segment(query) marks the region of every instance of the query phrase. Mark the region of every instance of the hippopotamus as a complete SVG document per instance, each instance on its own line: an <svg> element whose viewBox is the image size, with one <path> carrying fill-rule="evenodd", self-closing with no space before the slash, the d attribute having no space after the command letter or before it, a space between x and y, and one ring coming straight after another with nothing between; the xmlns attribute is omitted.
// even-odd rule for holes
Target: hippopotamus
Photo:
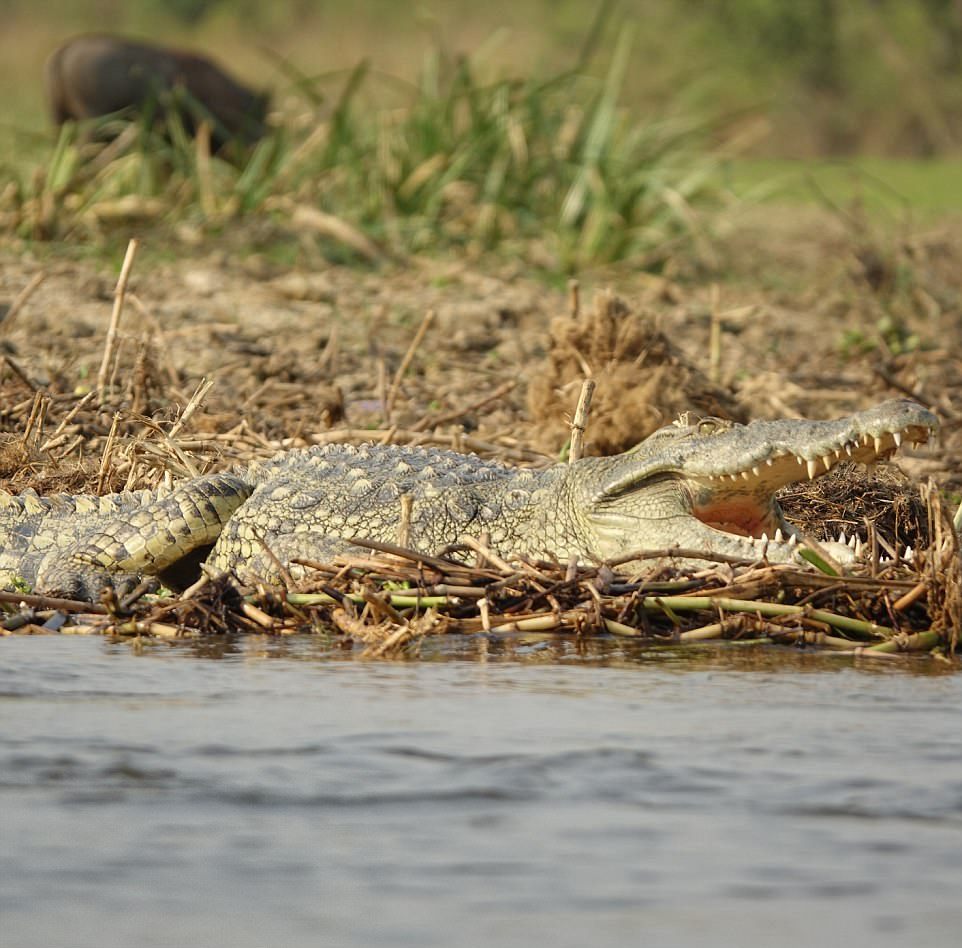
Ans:
<svg viewBox="0 0 962 948"><path fill-rule="evenodd" d="M46 89L53 120L58 126L69 120L92 119L118 113L132 115L162 115L176 109L188 132L194 134L203 119L211 124L211 146L217 151L231 141L253 144L264 134L269 93L254 91L236 81L211 59L188 51L162 47L113 35L89 34L68 39L49 58L45 66Z"/></svg>

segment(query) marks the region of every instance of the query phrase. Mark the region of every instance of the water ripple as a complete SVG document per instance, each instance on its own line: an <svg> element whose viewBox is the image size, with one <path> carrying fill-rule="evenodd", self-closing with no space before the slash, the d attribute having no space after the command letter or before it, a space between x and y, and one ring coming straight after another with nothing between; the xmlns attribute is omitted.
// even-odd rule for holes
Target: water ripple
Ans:
<svg viewBox="0 0 962 948"><path fill-rule="evenodd" d="M0 903L5 939L18 946L87 945L175 945L213 931L234 948L264 945L441 946L455 930L487 944L621 945L635 943L773 945L791 927L797 946L843 940L858 944L954 944L962 924L962 745L954 710L962 703L962 676L853 669L834 660L777 665L767 657L658 661L620 650L552 645L479 658L451 643L437 643L436 662L368 664L328 656L317 643L234 641L229 649L202 654L182 645L138 655L124 645L52 639L0 642L0 833Z"/></svg>

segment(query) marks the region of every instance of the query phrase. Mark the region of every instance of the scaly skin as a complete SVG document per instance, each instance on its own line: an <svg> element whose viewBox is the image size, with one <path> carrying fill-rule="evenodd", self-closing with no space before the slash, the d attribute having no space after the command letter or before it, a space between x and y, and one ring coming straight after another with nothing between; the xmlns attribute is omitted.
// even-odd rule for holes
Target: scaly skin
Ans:
<svg viewBox="0 0 962 948"><path fill-rule="evenodd" d="M676 548L779 562L796 558L795 533L783 518L773 493L788 483L822 474L843 459L868 463L891 454L903 439L922 443L937 426L936 416L912 401L894 400L837 421L757 421L745 426L711 419L667 425L628 453L606 458L589 458L535 472L448 451L392 446L330 446L291 451L244 469L190 479L168 493L144 491L101 498L0 495L0 584L19 580L44 593L92 599L100 587L159 573L196 548L214 544L207 563L215 570L230 570L242 578L278 579L278 562L286 568L295 559L323 560L351 549L353 537L405 544L424 553L437 553L466 535L488 534L492 549L501 555L528 554L553 558L612 559L633 552ZM399 535L404 497L411 499L405 538ZM850 558L852 553L843 546L835 553Z"/></svg>

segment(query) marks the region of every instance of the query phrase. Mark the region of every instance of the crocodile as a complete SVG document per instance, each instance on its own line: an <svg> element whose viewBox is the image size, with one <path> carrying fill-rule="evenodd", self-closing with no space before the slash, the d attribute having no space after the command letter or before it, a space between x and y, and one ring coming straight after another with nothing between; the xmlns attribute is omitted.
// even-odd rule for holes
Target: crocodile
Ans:
<svg viewBox="0 0 962 948"><path fill-rule="evenodd" d="M0 494L0 584L25 584L39 592L91 600L101 589L163 573L188 556L203 550L209 570L271 581L299 572L298 560L321 561L358 548L352 538L402 544L418 552L468 556L461 538L482 536L496 554L602 561L637 551L680 548L753 560L792 561L798 558L797 532L783 517L774 493L784 485L826 473L841 460L869 463L891 456L904 439L921 444L937 429L937 417L918 403L899 398L833 421L757 420L745 425L719 419L682 417L623 454L582 459L541 469L521 468L445 450L419 447L332 444L292 450L250 465L188 479L174 488L93 496ZM840 546L841 555L851 560L849 546Z"/></svg>

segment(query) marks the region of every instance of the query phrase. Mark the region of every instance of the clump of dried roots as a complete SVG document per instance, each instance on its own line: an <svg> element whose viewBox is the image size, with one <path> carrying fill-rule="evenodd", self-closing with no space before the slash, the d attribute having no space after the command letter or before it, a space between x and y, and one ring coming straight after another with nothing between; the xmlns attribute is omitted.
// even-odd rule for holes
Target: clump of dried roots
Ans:
<svg viewBox="0 0 962 948"><path fill-rule="evenodd" d="M624 301L609 292L597 293L591 311L557 318L551 324L549 348L544 368L529 384L528 403L535 443L546 450L555 452L569 434L567 414L584 377L594 378L597 384L592 406L591 427L586 441L587 453L604 455L625 451L686 410L739 421L748 420L731 392L711 382L704 373L688 361L681 352L647 315L632 312Z"/></svg>

